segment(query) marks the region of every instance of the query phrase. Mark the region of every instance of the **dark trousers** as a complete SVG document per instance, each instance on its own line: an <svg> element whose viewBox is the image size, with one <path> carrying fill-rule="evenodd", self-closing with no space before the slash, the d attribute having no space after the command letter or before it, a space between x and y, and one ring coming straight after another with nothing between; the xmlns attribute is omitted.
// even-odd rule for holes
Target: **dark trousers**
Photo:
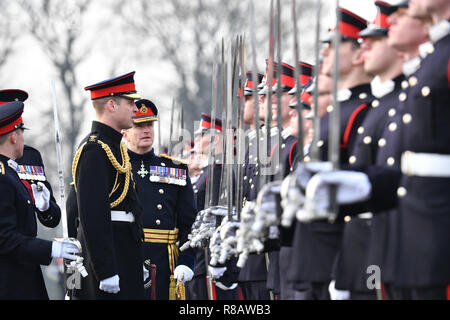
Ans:
<svg viewBox="0 0 450 320"><path fill-rule="evenodd" d="M209 300L207 282L206 275L201 275L203 276L198 276L194 277L191 281L187 282L185 286L186 290L186 300ZM224 290L214 285L214 282L212 282L213 294L215 300L238 300L239 298L238 288L230 290Z"/></svg>
<svg viewBox="0 0 450 320"><path fill-rule="evenodd" d="M329 282L315 282L311 283L307 282L297 282L293 284L293 289L295 290L294 297L295 300L331 300L330 295L328 290Z"/></svg>
<svg viewBox="0 0 450 320"><path fill-rule="evenodd" d="M241 289L244 300L270 300L270 295L269 291L266 286L266 281L250 281L246 282L240 282L239 285Z"/></svg>
<svg viewBox="0 0 450 320"><path fill-rule="evenodd" d="M385 284L386 299L389 300L450 300L450 285L446 286L423 288L396 288L391 285Z"/></svg>

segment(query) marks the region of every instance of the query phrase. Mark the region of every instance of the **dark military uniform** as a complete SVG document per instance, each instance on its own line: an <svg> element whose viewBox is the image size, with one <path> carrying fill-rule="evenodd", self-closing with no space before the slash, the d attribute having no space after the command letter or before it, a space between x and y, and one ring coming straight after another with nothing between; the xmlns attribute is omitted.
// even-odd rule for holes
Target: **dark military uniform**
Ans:
<svg viewBox="0 0 450 320"><path fill-rule="evenodd" d="M384 247L381 235L383 231L383 221L385 221L385 217L379 216L372 218L372 212L367 212L351 218L347 216L345 219L345 225L340 253L336 262L334 273L336 282L335 287L340 290L349 290L351 293L351 299L377 299L376 291L367 288L367 263L369 248L373 250L378 250L377 247ZM349 163L359 166L370 166L376 164L378 149L385 144L385 138L383 136L384 129L396 112L403 76L398 76L393 81L392 91L371 102L369 110L361 126L357 128L357 138L349 159Z"/></svg>
<svg viewBox="0 0 450 320"><path fill-rule="evenodd" d="M74 298L79 299L143 299L142 214L131 173L119 174L103 148L105 144L111 150L109 156L113 156L120 165L126 164L125 159L127 155L125 146L121 146L122 134L114 129L97 121L93 121L91 132L81 143L83 148L79 158L75 157L74 161L76 166L74 179L76 189L79 218L78 239L82 245L84 264L90 276L81 279L81 289L75 289ZM99 289L99 281L119 274L120 282L120 291L116 294L109 294ZM112 210L126 212L131 221L112 221ZM131 175L126 186L127 174Z"/></svg>
<svg viewBox="0 0 450 320"><path fill-rule="evenodd" d="M239 276L239 285L242 291L243 296L245 300L269 300L270 298L269 292L266 286L267 274L267 263L268 258L267 253L256 254L255 252L249 255L244 266L240 269ZM249 147L245 155L244 172L244 179L242 184L244 201L255 201L257 197L257 193L260 188L260 171L255 160L256 150L256 132L252 131L249 135Z"/></svg>
<svg viewBox="0 0 450 320"><path fill-rule="evenodd" d="M140 155L129 150L130 158L139 198L143 205L144 259L149 259L151 263L156 265L156 299L169 299L169 288L170 278L176 265L185 265L194 271L195 256L192 248L179 253L177 243L181 245L185 243L197 213L192 186L186 165L166 156L156 156L152 148L150 152Z"/></svg>
<svg viewBox="0 0 450 320"><path fill-rule="evenodd" d="M24 299L28 300L41 299L48 299L47 293L40 265L47 265L51 263L52 242L50 241L36 238L37 232L36 216L32 196L20 179L17 172L19 169L17 163L6 156L0 154L0 192L1 196L0 209L0 299ZM21 115L23 110L23 102L11 102L1 106L0 113L0 135L6 134L23 126Z"/></svg>
<svg viewBox="0 0 450 320"><path fill-rule="evenodd" d="M304 292L306 299L329 299L328 285L332 278L332 268L340 247L344 224L340 220L332 224L327 221L317 221L309 223L297 222L293 240L292 263L296 264L298 268L290 268L288 274L288 280L293 281L295 290ZM341 92L340 106L341 110L340 125L341 130L340 163L348 163L349 155L349 150L352 150L357 134L357 129L361 126L368 109L369 103L373 98L370 92L370 84L363 84ZM328 144L329 114L327 113L321 120L321 130L320 139L318 143L321 160L326 161L328 157Z"/></svg>
<svg viewBox="0 0 450 320"><path fill-rule="evenodd" d="M208 291L206 275L207 272L206 265L210 261L205 261L205 248L196 248L196 263L194 273L194 278L186 284L187 296L189 300L208 300ZM236 266L235 258L231 258L224 264L227 268L223 276L216 280L216 284L212 283L213 300L238 300L238 288L232 285L237 283L238 269ZM204 209L205 205L208 171L210 170L210 166L203 169L201 174L193 186L195 198L199 212ZM213 184L212 197L211 201L212 205L217 205L219 201L222 166L221 164L213 164ZM217 282L219 282L228 288L232 287L234 289L228 290L224 290L217 286Z"/></svg>
<svg viewBox="0 0 450 320"><path fill-rule="evenodd" d="M448 195L450 180L448 166L450 155L449 107L450 103L449 89L450 85L450 76L448 71L450 67L450 26L448 21L444 20L430 29L430 37L434 42L434 47L429 55L421 62L421 66L416 75L408 79L410 86L406 100L405 112L402 117L403 127L403 141L405 149L411 153L407 155L412 157L418 153L423 155L423 160L405 158L402 162L403 175L399 191L400 201L399 205L401 225L400 225L398 253L398 265L395 282L398 287L412 288L413 298L424 299L432 298L436 299L445 298L445 289L450 283L450 232L450 203ZM437 165L433 158L443 156L446 165ZM420 173L419 166L428 171L438 171L433 173L426 172ZM437 290L429 295L432 289Z"/></svg>
<svg viewBox="0 0 450 320"><path fill-rule="evenodd" d="M48 210L41 212L40 210L36 210L37 216L40 222L45 226L50 228L54 228L59 224L61 217L61 211L55 200L51 186L46 177L42 158L40 152L31 146L25 145L23 155L23 156L15 161L19 164L19 168L18 172L19 176L31 194L32 194L31 188L31 184L42 181L50 192L50 202Z"/></svg>

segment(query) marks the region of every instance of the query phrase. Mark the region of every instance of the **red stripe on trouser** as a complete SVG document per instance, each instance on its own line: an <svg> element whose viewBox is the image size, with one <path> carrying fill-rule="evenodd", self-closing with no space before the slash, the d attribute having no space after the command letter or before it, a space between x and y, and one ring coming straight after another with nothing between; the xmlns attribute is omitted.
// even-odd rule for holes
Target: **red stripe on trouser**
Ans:
<svg viewBox="0 0 450 320"><path fill-rule="evenodd" d="M381 290L382 300L387 300L386 297L386 291L384 283L381 283Z"/></svg>
<svg viewBox="0 0 450 320"><path fill-rule="evenodd" d="M450 300L450 283L448 286L447 284L446 291L446 299L449 300Z"/></svg>
<svg viewBox="0 0 450 320"><path fill-rule="evenodd" d="M208 297L209 297L209 290L213 291L212 292L212 300L217 300L216 291L216 289L214 284L211 280L210 284L211 282L211 290L209 287L209 283L207 275L205 278L206 281L206 285Z"/></svg>

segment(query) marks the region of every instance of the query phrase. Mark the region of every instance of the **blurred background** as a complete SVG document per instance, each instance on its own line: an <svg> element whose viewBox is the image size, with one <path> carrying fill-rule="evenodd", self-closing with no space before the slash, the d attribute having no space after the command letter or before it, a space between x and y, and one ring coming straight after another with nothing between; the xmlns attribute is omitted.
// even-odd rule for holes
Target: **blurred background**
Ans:
<svg viewBox="0 0 450 320"><path fill-rule="evenodd" d="M55 191L55 199L59 199L51 83L55 83L62 144L62 152L66 193L71 179L72 158L80 140L89 132L94 113L88 94L83 87L116 76L135 71L135 84L140 95L153 101L160 111L161 141L163 146L169 146L169 131L172 103L176 101L177 113L182 106L184 117L183 127L191 133L202 112L211 113L211 98L212 66L215 59L214 50L223 37L227 45L238 35L246 35L247 71L252 68L251 60L249 0L127 0L0 0L0 9L3 14L0 23L0 89L22 89L30 94L25 104L24 121L31 130L26 133L25 140L27 144L39 149L43 157L47 176ZM314 64L314 45L317 5L319 0L296 0L296 10L300 50L300 60ZM255 16L255 27L258 72L264 73L265 63L269 50L268 44L270 0L254 0ZM294 66L292 22L292 0L281 0L282 60ZM63 299L63 278L60 265L54 261L50 266L43 268L50 299ZM358 14L369 21L373 21L376 11L372 0L341 0L340 5ZM321 36L335 23L335 1L322 0ZM39 225L39 237L47 239L62 235L61 227L50 229Z"/></svg>

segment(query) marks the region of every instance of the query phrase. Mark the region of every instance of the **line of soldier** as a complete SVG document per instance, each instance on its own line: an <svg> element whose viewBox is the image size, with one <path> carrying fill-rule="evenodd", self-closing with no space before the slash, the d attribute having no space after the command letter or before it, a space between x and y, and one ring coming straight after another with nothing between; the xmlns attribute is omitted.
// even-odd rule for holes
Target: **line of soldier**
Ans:
<svg viewBox="0 0 450 320"><path fill-rule="evenodd" d="M210 251L188 247L180 252L179 248L188 240L197 215L205 209L205 198L212 196L213 206L219 203L221 164L205 166L212 130L217 133L213 148L214 160L222 155L221 120L204 114L187 162L164 155L156 155L153 149L154 123L159 117L155 104L137 94L133 78L134 72L88 86L96 116L89 134L82 140L73 161L72 183L67 202L69 236L75 238L50 241L36 238L36 217L47 227L57 227L62 215L47 181L39 151L24 145L22 115L28 94L20 90L0 90L0 185L2 196L0 203L0 299L48 299L39 265L49 264L52 258L83 262L88 274L68 295L73 299L236 299L256 300L283 299L301 300L356 299L450 299L449 203L446 192L450 175L448 115L450 76L448 36L450 6L447 1L426 0L422 1L401 1L394 5L375 0L378 13L372 25L356 14L341 8L340 45L334 48L332 30L326 39L318 75L313 81L313 65L299 61L301 89L295 86L294 67L284 62L274 63L274 76L260 74L256 84L251 72L246 74L244 121L250 127L242 183L244 207L263 208L262 192L279 192L274 208L278 218L273 226L278 234L274 238L262 233L264 249L251 252L241 264L233 255L223 264L210 265ZM259 89L259 124L263 125L266 108L272 108L273 115L270 136L281 135L280 146L283 172L264 177L255 148L256 128L262 132L267 129L255 127L253 91ZM332 170L328 157L333 77L338 79L336 95L340 110L340 170ZM282 87L281 110L282 133L276 130L277 100L266 100L267 90L276 90L277 85ZM301 90L302 131L299 126L295 90ZM329 211L333 190L340 209L332 220ZM372 287L368 280L373 266L378 266L380 279ZM214 178L211 194L207 194L208 170ZM298 136L303 138L304 158L298 155ZM320 117L320 131L314 132L311 119ZM338 78L333 73L337 49L339 58ZM313 90L318 92L318 105L314 107ZM320 152L317 158L313 154L314 148ZM289 211L297 219L288 218ZM277 72L282 74L277 84Z"/></svg>
<svg viewBox="0 0 450 320"><path fill-rule="evenodd" d="M323 59L318 77L302 90L303 111L311 108L314 86L318 87L318 114L320 118L319 140L311 146L311 115L303 114L304 159L298 159L296 147L299 126L295 109L288 113L288 91L293 88L293 67L285 63L274 63L273 89L276 93L276 72L282 72L282 161L284 184L298 191L279 192L282 199L278 204L279 219L275 224L280 234L274 247L264 232L260 234L265 249L253 250L241 266L238 279L239 289L244 299L267 299L271 298L303 300L320 299L450 299L450 255L446 245L449 239L448 200L445 190L449 180L448 132L449 68L448 36L449 32L449 4L441 1L401 1L394 4L376 0L377 16L371 24L353 12L340 8L341 20L339 27L341 42L338 48L334 47L332 30L324 41L325 47L321 52ZM332 89L336 49L339 59L337 100L340 106L340 170L333 170L328 158L330 119L333 112ZM256 202L263 192L258 184L261 180L261 168L255 160L255 131L249 133L243 181L244 202ZM254 130L252 92L256 86L252 83L253 77L248 72L244 113L248 125ZM259 91L260 125L263 125L265 110L269 105L264 96L269 91L267 69L262 81L265 89ZM340 207L336 217L329 212L331 188L337 188L335 198ZM276 116L277 100L272 96L272 111ZM287 212L294 212L297 221L288 221ZM274 115L271 131L277 133ZM318 148L319 157L315 158L311 151ZM303 70L307 64L299 61Z"/></svg>

